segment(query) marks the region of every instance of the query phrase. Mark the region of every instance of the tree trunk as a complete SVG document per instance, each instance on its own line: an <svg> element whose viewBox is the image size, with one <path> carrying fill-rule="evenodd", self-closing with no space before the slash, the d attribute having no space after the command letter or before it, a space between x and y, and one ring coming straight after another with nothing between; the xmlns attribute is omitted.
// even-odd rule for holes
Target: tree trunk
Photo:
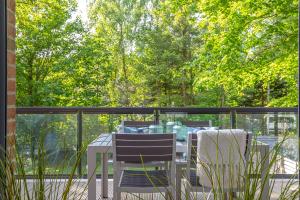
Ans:
<svg viewBox="0 0 300 200"><path fill-rule="evenodd" d="M126 58L125 52L124 37L123 27L123 23L121 23L120 26L120 40L119 44L121 51L122 67L124 78L124 96L125 100L124 103L126 106L130 105L129 98L129 89L127 73Z"/></svg>

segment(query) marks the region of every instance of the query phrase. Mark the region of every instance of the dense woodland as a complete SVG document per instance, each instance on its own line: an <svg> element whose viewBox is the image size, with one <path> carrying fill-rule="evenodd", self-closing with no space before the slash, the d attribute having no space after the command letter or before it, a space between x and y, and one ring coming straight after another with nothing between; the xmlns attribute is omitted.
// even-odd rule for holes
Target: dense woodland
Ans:
<svg viewBox="0 0 300 200"><path fill-rule="evenodd" d="M88 20L86 21L75 15L77 8L77 0L17 0L17 106L188 106L211 107L236 106L296 106L298 90L297 84L298 30L298 0L238 0L234 1L224 0L90 0L88 4Z"/></svg>

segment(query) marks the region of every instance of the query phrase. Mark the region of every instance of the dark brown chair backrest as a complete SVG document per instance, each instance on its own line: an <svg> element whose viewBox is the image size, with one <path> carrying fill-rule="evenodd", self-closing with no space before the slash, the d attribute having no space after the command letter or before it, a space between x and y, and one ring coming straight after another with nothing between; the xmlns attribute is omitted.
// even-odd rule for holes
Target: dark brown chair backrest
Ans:
<svg viewBox="0 0 300 200"><path fill-rule="evenodd" d="M147 127L156 123L153 121L123 121L122 124L123 126L132 127Z"/></svg>
<svg viewBox="0 0 300 200"><path fill-rule="evenodd" d="M182 121L182 124L188 127L209 127L211 126L211 122L209 121Z"/></svg>
<svg viewBox="0 0 300 200"><path fill-rule="evenodd" d="M196 166L197 158L197 141L198 143L197 138L198 140L197 135L198 134L191 134L191 160L190 158L191 164L192 166Z"/></svg>
<svg viewBox="0 0 300 200"><path fill-rule="evenodd" d="M115 157L116 161L132 162L136 163L140 163L156 161L171 161L174 159L176 143L176 138L174 134L113 134L113 140Z"/></svg>

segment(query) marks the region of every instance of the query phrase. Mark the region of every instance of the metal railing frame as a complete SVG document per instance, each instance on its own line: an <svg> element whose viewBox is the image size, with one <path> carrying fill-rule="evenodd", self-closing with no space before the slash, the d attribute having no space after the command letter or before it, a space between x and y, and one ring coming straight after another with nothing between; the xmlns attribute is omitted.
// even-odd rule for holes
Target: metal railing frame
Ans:
<svg viewBox="0 0 300 200"><path fill-rule="evenodd" d="M6 152L7 146L6 142L7 132L7 1L5 0L0 0L0 163L1 161L4 166L6 166ZM5 195L4 193L5 189L6 188L2 189L1 188L0 196L0 200L4 199ZM6 174L5 176L4 170L1 170L1 175L0 179L6 180Z"/></svg>
<svg viewBox="0 0 300 200"><path fill-rule="evenodd" d="M283 108L273 107L228 107L218 108L214 107L210 108L204 108L186 107L182 108L176 107L18 107L16 110L17 114L77 114L77 156L80 156L82 148L83 115L86 114L150 114L154 114L154 119L157 123L160 118L160 114L173 113L200 114L226 114L230 115L230 128L237 128L237 114L262 114L273 113L275 117L275 123L278 123L278 113L298 113L298 107L287 107ZM275 174L271 177L276 178L290 178L295 176L290 174ZM85 177L87 176L82 174L82 163L81 161L77 171L77 177ZM64 178L69 176L66 174L59 175L55 175L56 178ZM274 126L278 132L278 124ZM28 176L29 178L35 176Z"/></svg>
<svg viewBox="0 0 300 200"><path fill-rule="evenodd" d="M4 161L5 161L6 157L6 145L7 123L7 21L6 0L0 0L0 159ZM1 195L0 198L1 200Z"/></svg>

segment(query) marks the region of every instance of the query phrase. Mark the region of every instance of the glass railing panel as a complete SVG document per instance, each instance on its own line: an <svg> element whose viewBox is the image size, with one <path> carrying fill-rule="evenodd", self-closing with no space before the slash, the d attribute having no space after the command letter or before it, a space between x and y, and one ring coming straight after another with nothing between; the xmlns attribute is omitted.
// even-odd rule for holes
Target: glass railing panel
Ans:
<svg viewBox="0 0 300 200"><path fill-rule="evenodd" d="M167 124L165 123L172 121L176 123L179 122L180 125L182 121L209 121L210 123L210 125L208 126L220 128L226 129L224 128L230 128L230 115L228 114L191 114L176 112L178 113L172 113L160 114L160 120L163 124Z"/></svg>
<svg viewBox="0 0 300 200"><path fill-rule="evenodd" d="M83 114L83 124L82 141L83 147L86 146L102 134L107 134L116 133L120 130L120 126L122 123L122 121L154 121L154 115L144 114ZM87 159L86 150L85 148L82 154L82 174L87 174ZM97 175L100 171L100 168L102 164L100 155L97 155L97 163L101 163L96 170ZM113 170L112 165L109 165L109 174L112 174ZM109 154L109 159L112 160L112 156L113 155Z"/></svg>
<svg viewBox="0 0 300 200"><path fill-rule="evenodd" d="M25 170L27 174L34 174L38 162L42 157L45 162L45 168L48 174L69 174L76 161L77 153L78 138L82 138L82 144L83 149L81 153L82 173L84 176L87 171L87 166L86 149L87 145L97 138L100 134L118 132L120 124L124 121L153 121L159 117L159 123L163 128L163 132L167 132L167 122L198 121L209 121L209 126L214 128L225 129L231 128L233 124L238 128L251 132L255 135L255 140L269 144L271 151L280 141L284 140L280 148L276 164L272 172L276 174L293 174L297 173L298 165L298 157L297 116L295 113L291 113L243 114L238 113L234 119L230 113L226 114L202 114L172 113L159 113L147 114L82 114L82 133L78 129L78 114L17 114L17 142L16 144L17 152L24 162L25 166ZM41 158L38 150L41 146L44 150ZM112 165L109 168L110 175L112 172ZM101 160L99 156L97 160L99 164ZM98 170L96 172L100 172L101 163ZM109 155L110 159L113 155Z"/></svg>
<svg viewBox="0 0 300 200"><path fill-rule="evenodd" d="M37 167L43 163L43 169L48 174L69 174L76 161L77 131L77 120L76 115L68 114L17 114L16 121L17 126L16 131L16 148L18 156L21 158L25 166L26 174L36 174Z"/></svg>
<svg viewBox="0 0 300 200"><path fill-rule="evenodd" d="M277 174L297 174L299 169L298 160L298 149L299 147L297 131L297 114L293 113L269 113L265 114L237 114L237 127L253 133L254 137L256 140L269 145L272 155L270 155L271 159L275 152L278 147L276 155L276 163L272 167L272 173Z"/></svg>

